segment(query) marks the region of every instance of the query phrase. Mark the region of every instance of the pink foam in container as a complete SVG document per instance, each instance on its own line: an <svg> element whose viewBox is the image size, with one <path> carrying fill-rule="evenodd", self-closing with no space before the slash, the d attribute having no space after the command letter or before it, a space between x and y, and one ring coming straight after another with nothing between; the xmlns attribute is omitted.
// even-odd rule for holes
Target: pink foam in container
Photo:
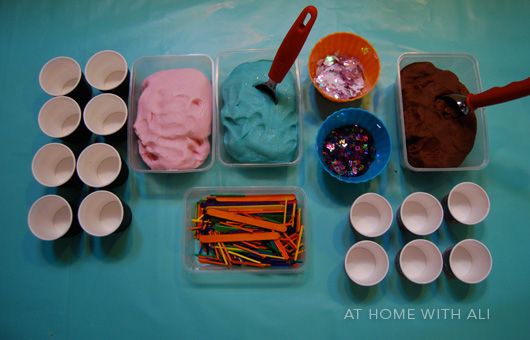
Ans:
<svg viewBox="0 0 530 340"><path fill-rule="evenodd" d="M135 171L147 173L183 173L205 171L211 168L215 160L217 115L214 92L215 85L213 60L209 56L201 54L184 55L148 56L136 60L132 67L129 98L129 112L127 145L129 166ZM201 94L198 99L187 95L189 91ZM179 76L190 80L185 84L175 80ZM160 112L176 114L156 115ZM205 126L198 124L205 121L209 123ZM186 108L186 112L181 114L182 108ZM209 107L204 106L211 106L211 119Z"/></svg>

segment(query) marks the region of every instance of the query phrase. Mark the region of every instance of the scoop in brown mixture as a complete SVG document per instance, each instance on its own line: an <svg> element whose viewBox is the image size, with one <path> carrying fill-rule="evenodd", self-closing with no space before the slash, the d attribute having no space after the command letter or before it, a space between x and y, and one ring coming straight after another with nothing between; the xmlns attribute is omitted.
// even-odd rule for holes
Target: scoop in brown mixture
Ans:
<svg viewBox="0 0 530 340"><path fill-rule="evenodd" d="M457 113L454 108L448 105L440 96L453 93L466 95L470 93L453 72L439 69L429 62L419 62L408 65L401 70L401 83L403 102L407 154L409 163L414 167L423 168L444 168L460 166L473 147L476 135L477 125L475 113L471 110L468 115L462 116Z"/></svg>

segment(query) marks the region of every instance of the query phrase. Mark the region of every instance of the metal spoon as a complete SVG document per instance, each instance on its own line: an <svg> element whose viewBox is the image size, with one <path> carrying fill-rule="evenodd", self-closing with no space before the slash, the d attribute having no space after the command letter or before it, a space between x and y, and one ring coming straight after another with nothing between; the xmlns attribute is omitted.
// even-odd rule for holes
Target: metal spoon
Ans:
<svg viewBox="0 0 530 340"><path fill-rule="evenodd" d="M313 6L308 6L302 10L302 11L296 20L293 24L283 40L275 56L268 74L269 78L266 82L256 85L255 88L270 96L276 105L278 101L275 90L278 83L281 83L295 61L302 48L313 25L317 16L317 9ZM310 16L306 24L303 23L308 15Z"/></svg>
<svg viewBox="0 0 530 340"><path fill-rule="evenodd" d="M494 87L481 93L464 95L460 94L454 94L444 95L439 98L442 99L449 105L457 109L457 112L461 115L467 115L470 111L478 108L497 104L510 101L530 95L530 77L524 80L517 81L501 87Z"/></svg>

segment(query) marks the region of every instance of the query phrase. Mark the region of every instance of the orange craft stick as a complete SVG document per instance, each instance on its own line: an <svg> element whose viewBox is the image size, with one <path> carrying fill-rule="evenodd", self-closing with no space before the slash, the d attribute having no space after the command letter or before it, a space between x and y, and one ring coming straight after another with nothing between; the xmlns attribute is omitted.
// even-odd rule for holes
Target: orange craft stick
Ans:
<svg viewBox="0 0 530 340"><path fill-rule="evenodd" d="M251 247L255 249L267 249L266 247L262 246L258 246L251 243L245 242L241 242L241 243Z"/></svg>
<svg viewBox="0 0 530 340"><path fill-rule="evenodd" d="M292 245L295 249L296 247L296 245L291 238L289 238L285 233L281 234L285 237L282 240L288 241L290 245Z"/></svg>
<svg viewBox="0 0 530 340"><path fill-rule="evenodd" d="M250 225L257 226L263 228L277 231L281 232L285 232L287 228L285 224L280 224L258 219L237 214L214 209L210 209L207 213L208 215L233 221L244 223Z"/></svg>
<svg viewBox="0 0 530 340"><path fill-rule="evenodd" d="M285 248L282 243L278 240L275 240L274 242L276 246L285 260L289 259L289 256Z"/></svg>
<svg viewBox="0 0 530 340"><path fill-rule="evenodd" d="M296 199L296 196L293 194L272 194L270 195L252 195L244 196L246 195L240 196L224 196L218 197L220 196L208 197L214 199L220 202L256 202L273 201L282 202L286 200L290 201Z"/></svg>
<svg viewBox="0 0 530 340"><path fill-rule="evenodd" d="M210 209L226 210L231 211L258 211L259 213L268 212L278 212L282 211L283 213L284 208L282 204L271 204L269 205L247 205L241 206L237 205L225 206L214 206L206 207L206 212Z"/></svg>
<svg viewBox="0 0 530 340"><path fill-rule="evenodd" d="M202 243L214 243L233 242L252 241L275 240L280 239L280 234L275 232L257 232L253 233L234 233L230 234L208 235L199 235L199 241Z"/></svg>

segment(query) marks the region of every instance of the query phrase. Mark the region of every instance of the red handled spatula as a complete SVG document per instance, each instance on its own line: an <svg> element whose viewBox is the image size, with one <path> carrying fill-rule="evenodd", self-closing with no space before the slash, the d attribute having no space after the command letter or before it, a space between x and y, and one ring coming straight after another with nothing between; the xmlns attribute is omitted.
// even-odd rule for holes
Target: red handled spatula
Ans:
<svg viewBox="0 0 530 340"><path fill-rule="evenodd" d="M267 82L262 83L254 86L259 90L266 94L277 104L278 102L275 90L278 83L281 83L295 61L303 46L317 17L317 9L313 6L306 6L302 11L296 20L293 24L283 40L273 60L271 68L268 74L269 78ZM310 19L304 24L308 15Z"/></svg>
<svg viewBox="0 0 530 340"><path fill-rule="evenodd" d="M470 109L473 110L478 108L497 104L513 100L530 95L530 78L527 79L510 83L510 84L500 87L495 87L481 93L464 95L460 94L452 94L441 96L441 99L445 100L450 105L457 109L458 115L467 115Z"/></svg>

